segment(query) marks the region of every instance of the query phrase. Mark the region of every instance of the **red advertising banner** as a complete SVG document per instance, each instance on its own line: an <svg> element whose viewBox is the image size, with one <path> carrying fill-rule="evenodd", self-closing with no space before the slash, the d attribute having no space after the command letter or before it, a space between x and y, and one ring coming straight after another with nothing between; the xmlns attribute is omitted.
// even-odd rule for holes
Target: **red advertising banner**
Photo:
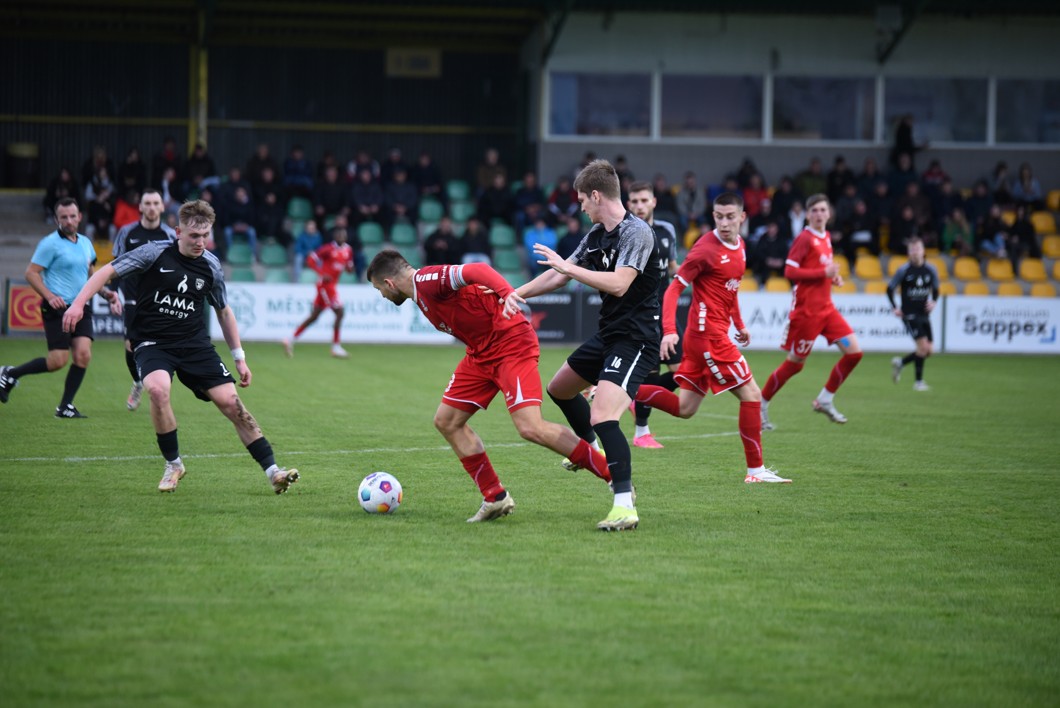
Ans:
<svg viewBox="0 0 1060 708"><path fill-rule="evenodd" d="M6 332L38 332L43 330L40 311L41 297L26 283L13 283L8 279L7 284L7 313Z"/></svg>

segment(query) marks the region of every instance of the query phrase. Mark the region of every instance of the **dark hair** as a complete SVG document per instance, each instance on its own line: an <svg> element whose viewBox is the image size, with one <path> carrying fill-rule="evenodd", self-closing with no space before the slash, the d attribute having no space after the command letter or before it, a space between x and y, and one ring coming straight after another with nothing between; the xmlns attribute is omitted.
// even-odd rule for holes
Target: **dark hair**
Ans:
<svg viewBox="0 0 1060 708"><path fill-rule="evenodd" d="M56 202L55 207L55 213L57 214L59 208L73 206L77 207L80 213L80 209L79 202L75 198L69 197L63 197Z"/></svg>
<svg viewBox="0 0 1060 708"><path fill-rule="evenodd" d="M574 183L574 189L580 193L589 194L593 191L597 191L601 196L614 200L619 200L621 195L619 180L617 173L611 163L604 159L598 159L590 162L578 175Z"/></svg>
<svg viewBox="0 0 1060 708"><path fill-rule="evenodd" d="M723 192L716 197L713 203L715 207L720 206L725 206L734 205L740 210L744 210L744 201L741 196L733 192L729 191L730 192Z"/></svg>
<svg viewBox="0 0 1060 708"><path fill-rule="evenodd" d="M654 195L654 188L652 184L646 181L640 180L633 182L629 185L628 192L630 193L642 191L646 191L650 192Z"/></svg>
<svg viewBox="0 0 1060 708"><path fill-rule="evenodd" d="M412 267L401 253L393 249L385 249L376 255L368 266L365 274L368 281L373 282L378 279L394 278L406 269L411 269Z"/></svg>

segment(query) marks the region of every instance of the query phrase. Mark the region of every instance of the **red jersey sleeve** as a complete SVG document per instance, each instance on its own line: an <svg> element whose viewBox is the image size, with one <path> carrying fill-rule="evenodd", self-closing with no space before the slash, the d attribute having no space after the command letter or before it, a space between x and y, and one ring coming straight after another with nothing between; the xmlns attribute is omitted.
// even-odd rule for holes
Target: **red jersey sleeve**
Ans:
<svg viewBox="0 0 1060 708"><path fill-rule="evenodd" d="M677 334L676 316L679 297L687 285L681 279L675 277L665 292L662 307L662 335Z"/></svg>
<svg viewBox="0 0 1060 708"><path fill-rule="evenodd" d="M483 285L490 289L501 299L505 299L514 289L497 271L487 264L483 263L469 263L460 267L460 277L464 285Z"/></svg>
<svg viewBox="0 0 1060 708"><path fill-rule="evenodd" d="M819 279L825 277L825 268L822 266L804 267L803 262L811 250L811 236L804 230L796 239L791 248L786 260L785 277L791 280L798 280Z"/></svg>

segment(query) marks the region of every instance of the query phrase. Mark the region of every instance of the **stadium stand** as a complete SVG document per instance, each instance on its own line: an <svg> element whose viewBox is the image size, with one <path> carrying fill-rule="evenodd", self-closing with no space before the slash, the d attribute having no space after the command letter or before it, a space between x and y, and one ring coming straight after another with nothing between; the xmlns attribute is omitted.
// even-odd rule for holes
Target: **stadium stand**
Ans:
<svg viewBox="0 0 1060 708"><path fill-rule="evenodd" d="M979 263L976 259L969 256L961 256L954 260L954 277L959 280L966 281L978 281L983 278Z"/></svg>

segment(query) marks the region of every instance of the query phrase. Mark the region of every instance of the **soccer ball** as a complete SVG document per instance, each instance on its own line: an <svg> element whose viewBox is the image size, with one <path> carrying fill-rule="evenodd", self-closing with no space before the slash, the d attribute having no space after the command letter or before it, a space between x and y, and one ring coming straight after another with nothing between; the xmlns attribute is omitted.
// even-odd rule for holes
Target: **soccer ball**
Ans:
<svg viewBox="0 0 1060 708"><path fill-rule="evenodd" d="M363 479L359 487L357 497L362 508L368 513L388 514L396 510L403 500L403 491L400 482L391 474L384 472L374 472Z"/></svg>

